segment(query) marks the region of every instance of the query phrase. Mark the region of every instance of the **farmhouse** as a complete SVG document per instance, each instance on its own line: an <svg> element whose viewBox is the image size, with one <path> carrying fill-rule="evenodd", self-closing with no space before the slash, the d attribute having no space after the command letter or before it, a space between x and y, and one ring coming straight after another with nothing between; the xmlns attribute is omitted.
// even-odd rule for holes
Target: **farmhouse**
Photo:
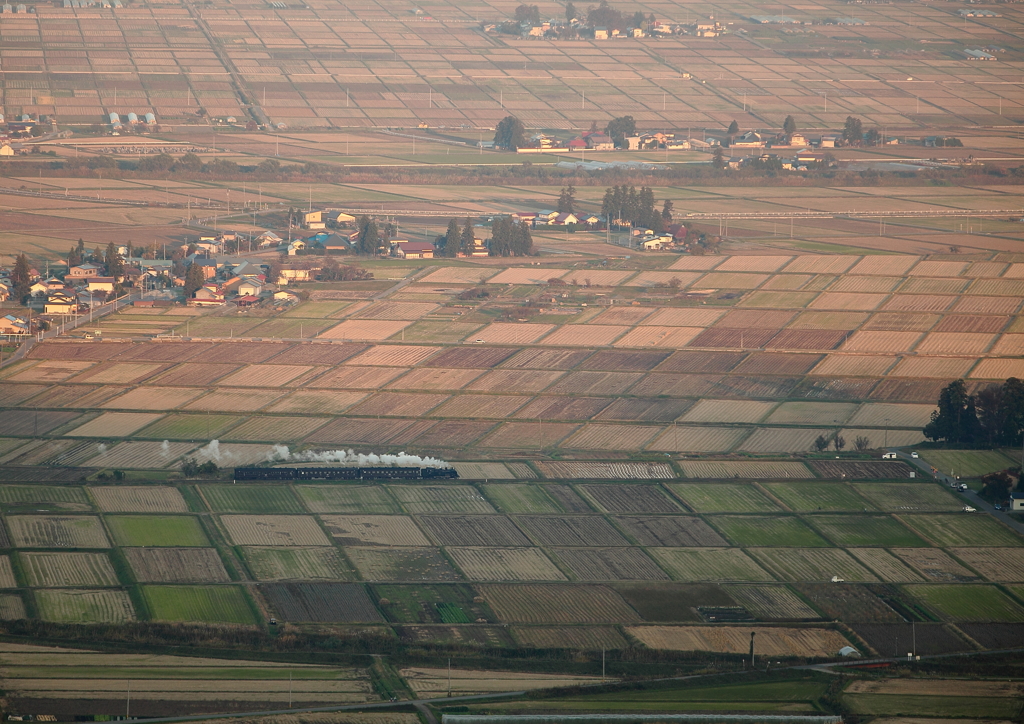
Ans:
<svg viewBox="0 0 1024 724"><path fill-rule="evenodd" d="M412 242L411 241L392 241L391 254L397 258L410 259L429 259L434 258L434 245L428 242Z"/></svg>
<svg viewBox="0 0 1024 724"><path fill-rule="evenodd" d="M306 229L323 229L327 227L323 219L323 211L309 211L301 213L301 226Z"/></svg>
<svg viewBox="0 0 1024 724"><path fill-rule="evenodd" d="M598 133L587 135L586 141L588 149L602 151L614 150L614 144L611 138L604 134Z"/></svg>
<svg viewBox="0 0 1024 724"><path fill-rule="evenodd" d="M97 292L114 293L114 288L116 283L114 277L101 277L91 277L86 279L86 287L89 292Z"/></svg>
<svg viewBox="0 0 1024 724"><path fill-rule="evenodd" d="M336 210L325 211L322 217L327 227L336 228L342 225L355 222L355 217L349 214Z"/></svg>
<svg viewBox="0 0 1024 724"><path fill-rule="evenodd" d="M224 295L221 289L215 285L207 285L196 291L189 303L192 306L219 306L225 303Z"/></svg>
<svg viewBox="0 0 1024 724"><path fill-rule="evenodd" d="M78 303L75 295L66 290L62 290L51 293L44 304L44 313L49 314L69 314L74 313L77 309Z"/></svg>
<svg viewBox="0 0 1024 724"><path fill-rule="evenodd" d="M267 289L267 285L262 281L257 278L247 278L238 285L237 290L238 294L242 296L250 296L259 297L262 292Z"/></svg>
<svg viewBox="0 0 1024 724"><path fill-rule="evenodd" d="M730 144L731 147L744 148L759 148L765 146L765 141L761 135L754 131L750 131L735 139Z"/></svg>
<svg viewBox="0 0 1024 724"><path fill-rule="evenodd" d="M26 320L20 318L9 314L0 318L0 335L25 335L29 334L29 326Z"/></svg>
<svg viewBox="0 0 1024 724"><path fill-rule="evenodd" d="M97 275L103 271L101 266L89 263L84 263L70 268L66 276L74 278L85 278Z"/></svg>
<svg viewBox="0 0 1024 724"><path fill-rule="evenodd" d="M1010 511L1024 511L1024 493L1018 492L1010 493Z"/></svg>

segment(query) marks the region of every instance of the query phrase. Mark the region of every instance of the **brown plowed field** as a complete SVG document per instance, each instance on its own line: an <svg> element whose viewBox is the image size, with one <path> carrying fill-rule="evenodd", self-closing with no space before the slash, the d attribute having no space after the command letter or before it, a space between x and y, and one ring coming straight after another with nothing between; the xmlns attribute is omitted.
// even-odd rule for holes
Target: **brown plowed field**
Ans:
<svg viewBox="0 0 1024 724"><path fill-rule="evenodd" d="M963 296L952 311L959 314L1013 314L1020 309L1022 302L1020 298L1006 297Z"/></svg>
<svg viewBox="0 0 1024 724"><path fill-rule="evenodd" d="M722 373L729 372L745 357L745 353L741 352L682 351L677 351L657 368L657 372L709 373Z"/></svg>
<svg viewBox="0 0 1024 724"><path fill-rule="evenodd" d="M516 517L516 521L540 546L628 546L629 542L603 517L591 515L585 516L560 515L556 516L522 515Z"/></svg>
<svg viewBox="0 0 1024 724"><path fill-rule="evenodd" d="M929 580L937 582L973 582L978 580L978 576L963 566L942 550L930 548L898 548L891 550L894 554L922 574Z"/></svg>
<svg viewBox="0 0 1024 724"><path fill-rule="evenodd" d="M239 369L240 365L222 364L186 363L173 368L158 378L151 381L162 385L185 386L194 386L201 387L206 386L223 377Z"/></svg>
<svg viewBox="0 0 1024 724"><path fill-rule="evenodd" d="M768 310L731 310L713 326L717 328L748 329L753 328L783 328L792 321L797 313L790 311Z"/></svg>
<svg viewBox="0 0 1024 724"><path fill-rule="evenodd" d="M639 548L555 548L550 551L568 568L574 579L583 581L667 580L668 576Z"/></svg>
<svg viewBox="0 0 1024 724"><path fill-rule="evenodd" d="M586 484L578 488L608 513L679 513L682 509L657 487L646 485Z"/></svg>
<svg viewBox="0 0 1024 724"><path fill-rule="evenodd" d="M646 480L675 478L675 474L669 465L658 463L622 462L609 463L603 462L548 462L538 464L547 475L554 478L567 479L639 479Z"/></svg>
<svg viewBox="0 0 1024 724"><path fill-rule="evenodd" d="M898 359L894 356L876 355L858 355L836 354L827 356L810 374L814 375L831 377L868 376L875 377L884 375Z"/></svg>
<svg viewBox="0 0 1024 724"><path fill-rule="evenodd" d="M887 294L853 293L847 292L825 292L820 295L809 305L809 309L820 310L869 311L876 309L888 296Z"/></svg>
<svg viewBox="0 0 1024 724"><path fill-rule="evenodd" d="M690 342L691 347L721 348L732 349L754 349L764 347L768 341L781 330L774 328L770 329L754 328L743 329L714 327L704 331Z"/></svg>
<svg viewBox="0 0 1024 724"><path fill-rule="evenodd" d="M922 294L955 295L960 294L967 286L970 280L957 278L934 278L912 277L902 284L898 291L900 295L907 294Z"/></svg>
<svg viewBox="0 0 1024 724"><path fill-rule="evenodd" d="M538 344L549 345L584 346L589 347L609 345L619 337L629 331L630 327L624 326L584 324L572 325L563 325L540 340Z"/></svg>
<svg viewBox="0 0 1024 724"><path fill-rule="evenodd" d="M501 365L503 368L521 369L569 370L583 361L592 353L588 350L552 349L524 349L515 354Z"/></svg>
<svg viewBox="0 0 1024 724"><path fill-rule="evenodd" d="M670 356L671 352L634 352L601 350L590 356L581 366L581 369L603 371L638 372L650 370L657 366Z"/></svg>
<svg viewBox="0 0 1024 724"><path fill-rule="evenodd" d="M464 387L468 390L477 390L486 392L511 391L522 393L532 393L539 392L546 388L564 374L558 371L505 369L497 369L486 373Z"/></svg>
<svg viewBox="0 0 1024 724"><path fill-rule="evenodd" d="M495 418L500 419L508 417L530 400L530 396L492 395L462 394L454 397L447 403L435 410L434 414L439 417Z"/></svg>
<svg viewBox="0 0 1024 724"><path fill-rule="evenodd" d="M475 581L566 581L566 577L539 548L453 547L447 550L448 554L463 571L468 579Z"/></svg>
<svg viewBox="0 0 1024 724"><path fill-rule="evenodd" d="M579 394L596 393L604 395L617 395L622 394L636 381L642 377L642 373L624 372L591 372L580 371L571 372L549 388L548 393L553 394Z"/></svg>
<svg viewBox="0 0 1024 724"><path fill-rule="evenodd" d="M934 375L941 379L929 380L910 379L906 380L887 379L880 382L868 396L870 400L900 402L918 402L923 403L936 400L942 388L948 384L946 376Z"/></svg>
<svg viewBox="0 0 1024 724"><path fill-rule="evenodd" d="M784 329L764 345L770 349L795 349L818 350L831 350L837 348L840 343L846 339L848 332L839 330L824 330Z"/></svg>
<svg viewBox="0 0 1024 724"><path fill-rule="evenodd" d="M842 347L842 351L853 352L875 352L879 353L892 352L896 353L909 352L921 337L919 332L902 332L868 331L861 330L854 333Z"/></svg>
<svg viewBox="0 0 1024 724"><path fill-rule="evenodd" d="M924 340L917 345L915 351L920 354L983 354L991 345L997 335L988 333L950 332L932 332L926 336ZM992 351L997 354L1007 354L1006 350L999 350L998 346Z"/></svg>
<svg viewBox="0 0 1024 724"><path fill-rule="evenodd" d="M398 333L413 323L409 321L381 320L370 320L348 319L318 334L321 339L365 340L370 341L382 341Z"/></svg>
<svg viewBox="0 0 1024 724"><path fill-rule="evenodd" d="M849 270L851 266L858 261L861 257L849 255L826 255L820 256L808 254L798 256L783 270L788 273L839 274Z"/></svg>
<svg viewBox="0 0 1024 724"><path fill-rule="evenodd" d="M222 583L231 580L214 548L125 548L123 551L128 560L135 575L136 580L140 582L177 583Z"/></svg>
<svg viewBox="0 0 1024 724"><path fill-rule="evenodd" d="M949 308L959 297L953 296L897 294L891 297L883 308L888 311L901 312L942 312Z"/></svg>
<svg viewBox="0 0 1024 724"><path fill-rule="evenodd" d="M500 620L508 622L531 623L560 623L569 624L639 622L641 618L615 591L603 586L573 586L557 585L483 585L478 587L482 595Z"/></svg>
<svg viewBox="0 0 1024 724"><path fill-rule="evenodd" d="M375 320L417 320L437 309L438 305L430 303L379 301L361 309L351 316L355 318Z"/></svg>
<svg viewBox="0 0 1024 724"><path fill-rule="evenodd" d="M652 649L684 651L703 651L742 654L747 652L750 642L751 627L667 626L634 626L627 629L628 633ZM839 632L828 629L757 627L757 649L762 656L835 657L840 648L849 644Z"/></svg>
<svg viewBox="0 0 1024 724"><path fill-rule="evenodd" d="M871 461L873 462L833 461L818 460L809 462L812 468L822 478L839 480L844 478L848 480L873 479L879 480L898 479L908 479L911 469L906 463L898 461L894 462Z"/></svg>
<svg viewBox="0 0 1024 724"><path fill-rule="evenodd" d="M68 360L46 360L27 366L23 363L20 367L15 367L12 374L6 379L11 382L30 382L49 383L62 381L92 367L95 363L90 361Z"/></svg>
<svg viewBox="0 0 1024 724"><path fill-rule="evenodd" d="M305 442L312 443L335 444L385 444L411 425L413 421L409 420L382 420L362 418L336 420L321 428L308 438Z"/></svg>
<svg viewBox="0 0 1024 724"><path fill-rule="evenodd" d="M905 357L889 373L888 377L914 378L898 384L908 385L920 382L924 382L931 378L947 380L959 378L965 376L978 360L973 357ZM928 399L933 400L938 399L937 395Z"/></svg>
<svg viewBox="0 0 1024 724"><path fill-rule="evenodd" d="M263 362L286 349L285 345L276 343L227 342L215 344L191 358L192 362L219 364L254 364Z"/></svg>
<svg viewBox="0 0 1024 724"><path fill-rule="evenodd" d="M535 323L531 324L495 322L475 332L468 341L475 343L479 342L490 344L517 344L521 345L532 344L549 332L554 329L556 325Z"/></svg>
<svg viewBox="0 0 1024 724"><path fill-rule="evenodd" d="M791 256L747 256L730 256L721 264L716 267L716 271L723 272L727 271L738 272L774 272L795 258Z"/></svg>
<svg viewBox="0 0 1024 724"><path fill-rule="evenodd" d="M724 538L699 518L683 516L617 516L613 519L632 537L642 546L670 546L679 547L702 546L729 546Z"/></svg>
<svg viewBox="0 0 1024 724"><path fill-rule="evenodd" d="M269 360L273 364L322 365L332 366L336 365L369 348L365 345L345 344L333 343L329 344L321 343L304 343L291 346Z"/></svg>
<svg viewBox="0 0 1024 724"><path fill-rule="evenodd" d="M484 435L494 427L494 423L486 422L460 421L441 421L412 440L412 444L421 447L429 448L433 447L444 448L465 448Z"/></svg>
<svg viewBox="0 0 1024 724"><path fill-rule="evenodd" d="M107 360L133 347L131 342L111 342L95 343L47 341L37 345L26 355L28 359L79 360L100 361Z"/></svg>
<svg viewBox="0 0 1024 724"><path fill-rule="evenodd" d="M754 353L749 356L735 368L734 373L739 374L766 375L804 375L822 359L822 355L810 354L797 354L777 352L765 352L763 353ZM781 333L794 332L801 334L808 334L821 335L821 332L785 331ZM793 348L786 344L781 346L785 348ZM770 346L776 346L774 339Z"/></svg>
<svg viewBox="0 0 1024 724"><path fill-rule="evenodd" d="M979 379L1005 380L1011 377L1024 378L1024 359L982 359L970 374L970 378Z"/></svg>
<svg viewBox="0 0 1024 724"><path fill-rule="evenodd" d="M709 327L725 313L718 310L687 308L662 308L640 323L644 326Z"/></svg>
<svg viewBox="0 0 1024 724"><path fill-rule="evenodd" d="M247 366L218 381L218 385L248 387L273 388L284 386L311 371L312 367L301 365L268 365L259 364Z"/></svg>
<svg viewBox="0 0 1024 724"><path fill-rule="evenodd" d="M210 343L188 342L179 342L171 343L142 344L133 345L127 350L117 356L117 361L141 361L180 362L186 360L202 351L211 348Z"/></svg>
<svg viewBox="0 0 1024 724"><path fill-rule="evenodd" d="M1014 297L1019 301L1024 295L1024 280L1008 279L979 279L972 283L967 292L970 295L978 295L982 296L986 295Z"/></svg>
<svg viewBox="0 0 1024 724"><path fill-rule="evenodd" d="M594 323L601 324L631 326L637 324L642 320L656 311L656 308L648 307L614 307L603 312L593 319Z"/></svg>
<svg viewBox="0 0 1024 724"><path fill-rule="evenodd" d="M919 261L919 257L908 255L879 255L877 256L866 256L849 271L850 274L861 275L895 274L900 275L904 274Z"/></svg>
<svg viewBox="0 0 1024 724"><path fill-rule="evenodd" d="M846 276L839 279L829 287L829 291L835 293L889 293L902 281L902 277L868 277Z"/></svg>
<svg viewBox="0 0 1024 724"><path fill-rule="evenodd" d="M693 327L643 326L639 326L634 328L615 342L613 346L621 348L640 348L655 347L669 350L685 348L698 335L702 332L703 328Z"/></svg>
<svg viewBox="0 0 1024 724"><path fill-rule="evenodd" d="M688 286L702 275L698 272L647 271L646 272L641 272L634 277L625 282L622 286L631 287L656 287L660 285L671 285L674 280L678 280L680 289Z"/></svg>
<svg viewBox="0 0 1024 724"><path fill-rule="evenodd" d="M882 656L905 656L910 646L910 642L916 642L916 650L919 655L941 654L965 651L972 651L976 648L959 636L953 633L942 624L919 624L903 623L879 624L859 623L851 627L857 635L863 639Z"/></svg>
<svg viewBox="0 0 1024 724"><path fill-rule="evenodd" d="M935 328L935 332L960 332L983 333L997 333L1003 330L1010 318L1006 316L955 315L946 315Z"/></svg>
<svg viewBox="0 0 1024 724"><path fill-rule="evenodd" d="M962 274L968 266L968 262L953 261L923 260L906 273L911 276L936 277L956 277Z"/></svg>
<svg viewBox="0 0 1024 724"><path fill-rule="evenodd" d="M992 349L991 353L996 355L1015 356L1024 355L1024 334L1005 334L1000 337L998 341Z"/></svg>
<svg viewBox="0 0 1024 724"><path fill-rule="evenodd" d="M104 362L89 369L70 380L75 383L84 382L111 384L133 384L155 375L169 368L170 364L154 363L138 363L132 362L126 363Z"/></svg>
<svg viewBox="0 0 1024 724"><path fill-rule="evenodd" d="M515 414L514 418L523 419L554 420L590 420L605 408L613 401L609 398L567 397L539 397Z"/></svg>
<svg viewBox="0 0 1024 724"><path fill-rule="evenodd" d="M730 375L722 378L716 386L714 392L714 396L750 398L787 398L790 393L801 382L800 378L766 377L745 377L737 375Z"/></svg>
<svg viewBox="0 0 1024 724"><path fill-rule="evenodd" d="M656 399L641 399L621 398L616 400L595 418L601 420L652 422L668 422L676 419L690 407L692 403L686 400Z"/></svg>
<svg viewBox="0 0 1024 724"><path fill-rule="evenodd" d="M349 389L378 389L409 370L406 368L378 367L351 367L341 366L322 375L309 383L310 387L348 390Z"/></svg>
<svg viewBox="0 0 1024 724"><path fill-rule="evenodd" d="M559 447L589 450L615 450L634 451L642 448L665 428L658 426L589 424L580 431L561 443Z"/></svg>
<svg viewBox="0 0 1024 724"><path fill-rule="evenodd" d="M869 316L867 312L843 312L807 311L799 314L795 320L789 325L789 329L840 330L852 330L858 328Z"/></svg>
<svg viewBox="0 0 1024 724"><path fill-rule="evenodd" d="M576 430L579 425L568 423L507 422L501 425L499 429L481 441L477 443L477 447L523 449L539 449L553 447L559 441Z"/></svg>
<svg viewBox="0 0 1024 724"><path fill-rule="evenodd" d="M896 312L880 312L873 315L869 321L862 328L866 330L879 331L929 331L941 317L936 314L920 314Z"/></svg>
<svg viewBox="0 0 1024 724"><path fill-rule="evenodd" d="M517 351L513 348L470 347L466 348L453 348L431 359L426 366L431 367L469 368L486 369L497 366Z"/></svg>
<svg viewBox="0 0 1024 724"><path fill-rule="evenodd" d="M649 374L631 388L631 394L639 396L653 397L662 396L689 397L698 397L706 395L715 390L721 377L717 375L673 374Z"/></svg>
<svg viewBox="0 0 1024 724"><path fill-rule="evenodd" d="M414 366L441 350L441 348L432 346L396 345L375 345L363 352L347 360L344 364L356 366L360 365L401 367Z"/></svg>
<svg viewBox="0 0 1024 724"><path fill-rule="evenodd" d="M0 412L0 436L28 436L41 435L65 424L78 417L79 413L68 411L47 411L27 413L20 410L6 410Z"/></svg>
<svg viewBox="0 0 1024 724"><path fill-rule="evenodd" d="M476 369L449 369L429 367L415 368L403 376L387 385L388 389L454 391L462 388L484 373L484 370Z"/></svg>

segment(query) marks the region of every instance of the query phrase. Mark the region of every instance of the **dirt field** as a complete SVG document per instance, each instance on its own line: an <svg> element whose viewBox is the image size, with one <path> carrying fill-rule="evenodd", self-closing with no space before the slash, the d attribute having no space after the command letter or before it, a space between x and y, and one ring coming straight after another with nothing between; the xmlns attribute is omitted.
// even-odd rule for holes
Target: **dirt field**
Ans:
<svg viewBox="0 0 1024 724"><path fill-rule="evenodd" d="M838 632L825 629L797 629L753 627L733 628L692 626L684 627L656 626L633 626L626 629L629 634L651 648L686 651L708 651L741 654L749 649L751 629L757 634L756 649L767 656L833 657L840 648L849 644Z"/></svg>

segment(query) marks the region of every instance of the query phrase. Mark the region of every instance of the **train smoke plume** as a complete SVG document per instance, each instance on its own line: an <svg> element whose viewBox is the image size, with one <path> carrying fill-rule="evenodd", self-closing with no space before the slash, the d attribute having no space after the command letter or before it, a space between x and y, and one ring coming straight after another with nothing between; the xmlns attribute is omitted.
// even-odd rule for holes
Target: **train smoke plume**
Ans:
<svg viewBox="0 0 1024 724"><path fill-rule="evenodd" d="M352 450L312 451L292 453L286 445L275 445L267 455L268 461L335 463L358 466L386 466L450 468L450 464L442 460L430 457L422 457L401 452L397 454L368 454L356 453Z"/></svg>

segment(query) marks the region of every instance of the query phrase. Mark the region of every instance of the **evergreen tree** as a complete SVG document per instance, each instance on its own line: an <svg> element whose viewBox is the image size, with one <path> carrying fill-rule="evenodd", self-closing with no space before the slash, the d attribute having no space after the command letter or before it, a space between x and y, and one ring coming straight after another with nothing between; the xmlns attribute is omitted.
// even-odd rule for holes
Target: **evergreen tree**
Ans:
<svg viewBox="0 0 1024 724"><path fill-rule="evenodd" d="M664 202L661 214L663 221L667 224L672 223L674 206L672 201L667 198Z"/></svg>
<svg viewBox="0 0 1024 724"><path fill-rule="evenodd" d="M733 120L730 124L727 130L727 135L731 137L735 135L739 132L739 127L737 121Z"/></svg>
<svg viewBox="0 0 1024 724"><path fill-rule="evenodd" d="M604 132L612 139L617 147L622 147L626 146L625 137L636 135L636 126L635 119L629 115L624 116L612 119L607 125Z"/></svg>
<svg viewBox="0 0 1024 724"><path fill-rule="evenodd" d="M69 269L76 266L80 265L82 261L80 254L77 247L72 247L69 252L67 260Z"/></svg>
<svg viewBox="0 0 1024 724"><path fill-rule="evenodd" d="M842 137L847 144L857 146L861 145L863 138L863 129L861 120L852 116L848 116L845 122Z"/></svg>
<svg viewBox="0 0 1024 724"><path fill-rule="evenodd" d="M965 383L961 378L952 382L941 391L937 404L938 409L932 413L931 420L923 429L925 436L933 440L944 440L949 443L958 444L972 444L982 437L982 430L978 418L975 398L967 393Z"/></svg>
<svg viewBox="0 0 1024 724"><path fill-rule="evenodd" d="M534 254L532 237L529 226L525 220L515 225L513 237L514 245L513 256L529 256Z"/></svg>
<svg viewBox="0 0 1024 724"><path fill-rule="evenodd" d="M106 268L108 276L117 278L123 276L124 270L124 261L113 242L109 242L104 255L104 264Z"/></svg>
<svg viewBox="0 0 1024 724"><path fill-rule="evenodd" d="M573 185L569 183L569 186L562 188L558 201L557 209L559 213L575 213L575 195L576 191Z"/></svg>
<svg viewBox="0 0 1024 724"><path fill-rule="evenodd" d="M525 127L519 119L512 115L508 115L497 124L494 142L496 147L514 151L526 145Z"/></svg>
<svg viewBox="0 0 1024 724"><path fill-rule="evenodd" d="M618 188L618 186L614 186L616 187L607 189L602 200L601 212L608 222L611 223L615 210L615 192Z"/></svg>
<svg viewBox="0 0 1024 724"><path fill-rule="evenodd" d="M84 260L86 255L85 248L85 244L83 239L79 238L77 242L76 249L77 250L79 259Z"/></svg>
<svg viewBox="0 0 1024 724"><path fill-rule="evenodd" d="M183 287L186 298L190 298L194 296L195 292L201 288L205 281L205 276L202 269L198 264L192 263L187 269Z"/></svg>
<svg viewBox="0 0 1024 724"><path fill-rule="evenodd" d="M443 256L453 258L457 256L459 250L459 246L461 238L461 233L457 220L453 218L449 221L446 233L444 239Z"/></svg>
<svg viewBox="0 0 1024 724"><path fill-rule="evenodd" d="M364 216L365 224L361 224L361 229L356 246L356 254L376 256L379 250L380 242L380 233L376 221Z"/></svg>
<svg viewBox="0 0 1024 724"><path fill-rule="evenodd" d="M795 119L790 115L786 117L783 126L783 131L787 139L790 139L797 129Z"/></svg>
<svg viewBox="0 0 1024 724"><path fill-rule="evenodd" d="M465 225L461 233L459 244L459 252L467 256L471 256L475 248L475 239L476 241L474 226L471 218L467 217L465 221Z"/></svg>
<svg viewBox="0 0 1024 724"><path fill-rule="evenodd" d="M31 278L31 272L29 262L25 254L23 253L16 258L15 264L10 277L13 284L13 295L15 299L22 303L30 296Z"/></svg>
<svg viewBox="0 0 1024 724"><path fill-rule="evenodd" d="M723 150L721 146L717 146L715 149L711 163L712 163L713 168L720 170L724 169L726 164L725 163Z"/></svg>
<svg viewBox="0 0 1024 724"><path fill-rule="evenodd" d="M567 22L570 22L577 18L578 13L573 3L570 0L565 6L565 17Z"/></svg>

